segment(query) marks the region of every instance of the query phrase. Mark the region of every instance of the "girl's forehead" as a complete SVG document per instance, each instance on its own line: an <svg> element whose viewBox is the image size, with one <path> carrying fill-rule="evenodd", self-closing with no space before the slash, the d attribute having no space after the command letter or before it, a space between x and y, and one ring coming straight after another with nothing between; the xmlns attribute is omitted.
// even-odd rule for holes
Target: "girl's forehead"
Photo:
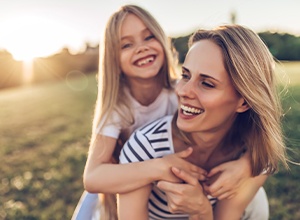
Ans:
<svg viewBox="0 0 300 220"><path fill-rule="evenodd" d="M149 30L148 28L142 20L137 16L133 14L128 14L124 19L120 27L120 37L123 38L125 37L144 33L149 32Z"/></svg>

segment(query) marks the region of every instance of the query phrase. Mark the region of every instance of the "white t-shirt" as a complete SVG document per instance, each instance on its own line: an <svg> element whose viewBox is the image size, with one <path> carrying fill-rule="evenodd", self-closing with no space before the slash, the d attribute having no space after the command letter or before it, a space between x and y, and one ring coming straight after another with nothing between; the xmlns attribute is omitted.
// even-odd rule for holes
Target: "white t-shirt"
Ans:
<svg viewBox="0 0 300 220"><path fill-rule="evenodd" d="M106 124L100 131L99 129L102 124L100 121L98 128L97 133L106 136L112 137L117 139L122 131L126 131L126 133L130 135L131 133L139 127L167 115L172 115L176 111L178 104L177 96L173 90L163 89L159 95L154 102L147 106L143 106L136 100L132 97L128 89L125 89L125 93L129 98L129 102L131 102L129 106L131 106L134 119L134 124L128 127L121 127L125 125L122 123L122 119L119 114L115 111L111 114L111 118L107 120Z"/></svg>

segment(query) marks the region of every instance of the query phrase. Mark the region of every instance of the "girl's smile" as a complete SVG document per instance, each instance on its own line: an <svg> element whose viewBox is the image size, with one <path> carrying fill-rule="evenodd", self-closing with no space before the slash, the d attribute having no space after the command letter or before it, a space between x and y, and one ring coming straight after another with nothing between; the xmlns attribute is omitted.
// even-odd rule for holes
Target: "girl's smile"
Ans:
<svg viewBox="0 0 300 220"><path fill-rule="evenodd" d="M148 79L157 77L159 72L163 65L164 61L164 54L163 47L141 20L141 19L136 16L132 14L128 14L124 20L121 29L121 43L120 58L121 68L126 77L129 81L133 80L137 80Z"/></svg>

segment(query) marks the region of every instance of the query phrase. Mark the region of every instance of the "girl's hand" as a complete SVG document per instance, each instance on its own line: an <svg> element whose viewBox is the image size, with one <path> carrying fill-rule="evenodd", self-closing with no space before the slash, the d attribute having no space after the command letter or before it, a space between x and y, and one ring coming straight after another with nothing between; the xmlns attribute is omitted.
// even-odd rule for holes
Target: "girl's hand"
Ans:
<svg viewBox="0 0 300 220"><path fill-rule="evenodd" d="M160 159L161 165L159 165L160 167L160 173L158 181L159 180L163 180L171 182L182 182L181 178L176 177L171 170L172 167L177 167L182 170L190 174L199 180L202 181L206 180L206 178L207 172L203 169L187 161L186 158L192 154L193 148L189 147L187 149L177 153L168 155Z"/></svg>
<svg viewBox="0 0 300 220"><path fill-rule="evenodd" d="M197 178L189 174L183 170L179 169L175 167L172 167L172 172L185 183L172 183L165 181L159 181L157 186L166 193L168 204L169 209L171 213L185 213L190 215L190 219L212 219L212 207L207 197L203 191L203 189Z"/></svg>
<svg viewBox="0 0 300 220"><path fill-rule="evenodd" d="M243 157L237 160L224 163L220 165L213 168L208 174L208 178L213 180L205 182L203 186L206 193L214 197L218 198L218 200L229 199L233 197L239 189L243 182L251 178L251 167L249 159L244 155Z"/></svg>

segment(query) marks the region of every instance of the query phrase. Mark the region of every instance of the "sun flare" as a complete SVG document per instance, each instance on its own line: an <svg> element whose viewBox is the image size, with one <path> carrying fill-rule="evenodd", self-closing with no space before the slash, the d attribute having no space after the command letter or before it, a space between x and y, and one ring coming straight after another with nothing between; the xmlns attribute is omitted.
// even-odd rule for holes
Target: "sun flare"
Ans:
<svg viewBox="0 0 300 220"><path fill-rule="evenodd" d="M57 52L64 46L62 40L65 40L67 36L72 40L72 31L57 21L55 21L39 17L29 16L24 16L22 17L17 17L13 19L6 20L2 27L5 31L3 36L1 36L1 43L3 47L7 50L13 55L14 59L24 61L29 61L37 57L43 57L48 56Z"/></svg>

